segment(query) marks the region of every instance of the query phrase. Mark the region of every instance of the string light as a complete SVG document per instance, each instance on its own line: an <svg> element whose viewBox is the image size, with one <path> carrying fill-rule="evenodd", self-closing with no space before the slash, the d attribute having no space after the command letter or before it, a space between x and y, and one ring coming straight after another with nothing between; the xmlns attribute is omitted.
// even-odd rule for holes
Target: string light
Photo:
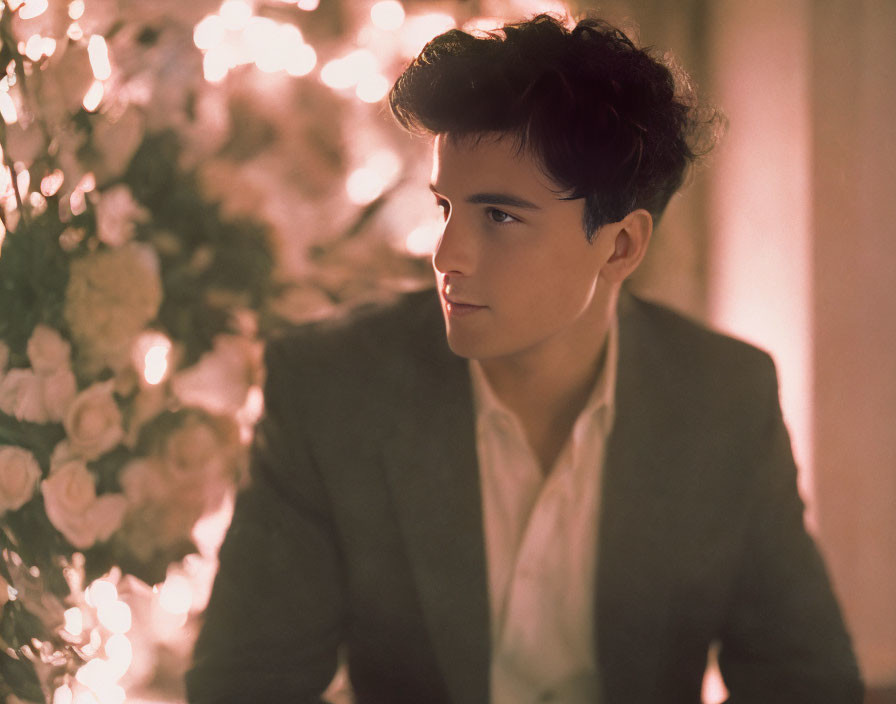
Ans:
<svg viewBox="0 0 896 704"><path fill-rule="evenodd" d="M83 108L89 112L95 112L104 97L105 90L101 81L95 80L91 85L84 97L82 102Z"/></svg>
<svg viewBox="0 0 896 704"><path fill-rule="evenodd" d="M56 169L41 180L40 191L44 196L49 197L58 192L64 181L64 174L61 170Z"/></svg>
<svg viewBox="0 0 896 704"><path fill-rule="evenodd" d="M219 13L225 27L230 30L238 31L243 29L247 24L252 16L252 10L250 6L242 0L226 0L220 7Z"/></svg>
<svg viewBox="0 0 896 704"><path fill-rule="evenodd" d="M313 11L317 9L319 5L319 0L298 0L297 5L298 9L305 11Z"/></svg>
<svg viewBox="0 0 896 704"><path fill-rule="evenodd" d="M375 3L371 8L370 13L371 20L375 26L383 30L392 31L401 27L405 19L405 11L403 5L396 0L385 0Z"/></svg>
<svg viewBox="0 0 896 704"><path fill-rule="evenodd" d="M8 92L0 91L0 115L6 124L12 124L17 122L18 116L15 104Z"/></svg>
<svg viewBox="0 0 896 704"><path fill-rule="evenodd" d="M427 256L432 254L440 237L441 237L444 227L443 223L426 223L417 227L409 233L404 242L405 248L412 256Z"/></svg>
<svg viewBox="0 0 896 704"><path fill-rule="evenodd" d="M158 331L148 331L141 334L135 342L132 351L132 360L138 372L148 385L156 385L160 383L167 377L169 370L169 357L172 347L172 343L168 337Z"/></svg>
<svg viewBox="0 0 896 704"><path fill-rule="evenodd" d="M219 45L225 39L226 31L224 22L220 16L212 14L205 17L195 26L193 35L194 43L199 49L208 50Z"/></svg>
<svg viewBox="0 0 896 704"><path fill-rule="evenodd" d="M19 11L19 17L24 20L36 18L48 9L48 0L25 0L24 4Z"/></svg>
<svg viewBox="0 0 896 704"><path fill-rule="evenodd" d="M400 47L404 56L409 57L416 56L432 38L456 26L456 21L452 16L444 13L429 13L410 17L405 21L403 31L400 37Z"/></svg>
<svg viewBox="0 0 896 704"><path fill-rule="evenodd" d="M81 18L85 10L85 5L83 0L74 0L69 4L68 11L69 17L73 20L77 20Z"/></svg>
<svg viewBox="0 0 896 704"><path fill-rule="evenodd" d="M109 60L108 49L104 38L100 35L92 35L88 42L88 53L89 59L94 76L98 81L106 81L111 75L111 64Z"/></svg>
<svg viewBox="0 0 896 704"><path fill-rule="evenodd" d="M365 103L376 103L383 99L388 92L391 86L391 82L382 75L377 73L365 76L358 82L356 89L356 96Z"/></svg>
<svg viewBox="0 0 896 704"><path fill-rule="evenodd" d="M81 609L77 607L72 607L64 612L64 627L67 632L76 638L81 635L83 631L83 615Z"/></svg>

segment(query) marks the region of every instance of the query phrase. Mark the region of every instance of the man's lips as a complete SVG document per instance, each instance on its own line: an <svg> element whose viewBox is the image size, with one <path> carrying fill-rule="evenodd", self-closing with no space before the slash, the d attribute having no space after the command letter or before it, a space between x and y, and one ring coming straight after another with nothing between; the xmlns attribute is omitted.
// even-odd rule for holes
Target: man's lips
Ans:
<svg viewBox="0 0 896 704"><path fill-rule="evenodd" d="M486 308L486 306L475 304L464 300L455 296L449 297L443 293L443 298L445 302L447 311L450 314L458 314L471 313Z"/></svg>

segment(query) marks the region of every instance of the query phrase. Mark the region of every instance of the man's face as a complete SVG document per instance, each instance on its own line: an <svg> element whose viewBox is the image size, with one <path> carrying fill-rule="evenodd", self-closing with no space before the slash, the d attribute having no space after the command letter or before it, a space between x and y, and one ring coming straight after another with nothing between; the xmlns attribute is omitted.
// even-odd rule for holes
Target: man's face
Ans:
<svg viewBox="0 0 896 704"><path fill-rule="evenodd" d="M583 200L560 201L561 194L528 153L517 154L511 138L487 137L479 141L439 138L435 141L431 188L445 216L445 229L432 257L451 349L460 356L483 360L515 356L552 347L578 344L593 324L593 310L600 305L599 272L608 255L606 248L588 242L582 229Z"/></svg>

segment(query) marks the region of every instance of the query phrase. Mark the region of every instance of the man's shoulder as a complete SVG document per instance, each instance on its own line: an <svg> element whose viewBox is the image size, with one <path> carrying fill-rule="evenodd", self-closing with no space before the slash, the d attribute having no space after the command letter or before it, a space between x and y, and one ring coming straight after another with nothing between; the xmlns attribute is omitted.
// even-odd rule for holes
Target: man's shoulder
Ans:
<svg viewBox="0 0 896 704"><path fill-rule="evenodd" d="M666 306L627 293L620 302L620 323L623 337L627 332L635 339L629 343L631 347L639 347L650 357L673 375L690 384L706 385L719 391L732 391L761 381L774 384L776 375L774 362L768 352L748 342L717 330L704 323Z"/></svg>
<svg viewBox="0 0 896 704"><path fill-rule="evenodd" d="M313 376L333 374L378 375L391 366L405 364L413 357L425 358L433 347L441 343L441 315L435 291L429 289L402 294L352 307L326 319L300 324L281 331L270 339L265 346L265 362L268 369L288 369L300 374L304 370L313 370Z"/></svg>

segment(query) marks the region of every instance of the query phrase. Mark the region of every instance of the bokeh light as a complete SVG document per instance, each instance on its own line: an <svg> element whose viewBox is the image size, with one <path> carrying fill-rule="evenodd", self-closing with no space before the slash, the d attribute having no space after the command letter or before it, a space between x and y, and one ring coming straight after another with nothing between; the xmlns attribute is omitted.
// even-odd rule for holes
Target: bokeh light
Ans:
<svg viewBox="0 0 896 704"><path fill-rule="evenodd" d="M88 42L88 54L92 70L95 78L99 81L105 81L110 77L112 71L108 53L108 48L104 38L100 35L92 35Z"/></svg>
<svg viewBox="0 0 896 704"><path fill-rule="evenodd" d="M371 8L370 15L372 23L377 27L384 30L391 31L400 28L405 19L405 11L403 5L396 0L385 0L375 3Z"/></svg>

